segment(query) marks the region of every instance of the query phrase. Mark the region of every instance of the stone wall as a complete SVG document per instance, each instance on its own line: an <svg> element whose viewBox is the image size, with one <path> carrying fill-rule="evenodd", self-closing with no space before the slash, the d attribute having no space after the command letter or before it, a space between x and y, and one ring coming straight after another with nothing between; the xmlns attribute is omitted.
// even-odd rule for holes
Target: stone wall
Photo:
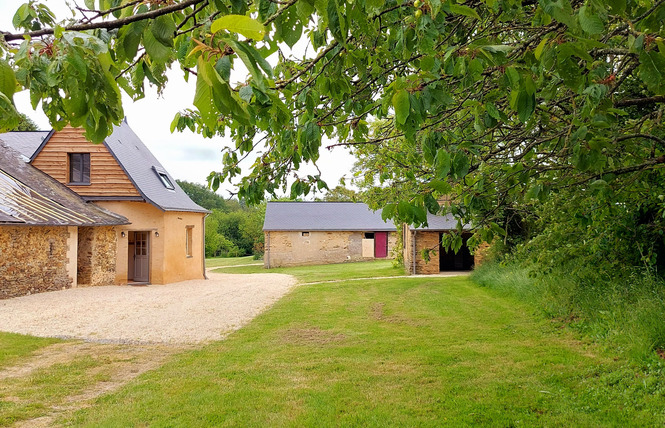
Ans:
<svg viewBox="0 0 665 428"><path fill-rule="evenodd" d="M417 231L415 237L415 274L436 274L440 272L439 255L439 232ZM409 274L413 274L413 231L408 230L404 240L405 244L404 248L404 260L405 268ZM436 253L430 253L430 260L426 261L422 256L422 252L426 249L435 249Z"/></svg>
<svg viewBox="0 0 665 428"><path fill-rule="evenodd" d="M473 253L474 257L474 266L480 266L488 257L491 246L489 243L484 242L478 246Z"/></svg>
<svg viewBox="0 0 665 428"><path fill-rule="evenodd" d="M273 231L265 233L265 240L264 267L269 268L288 266L326 264L370 260L362 255L363 232L353 231L315 231L309 232L293 231ZM388 253L389 257L396 240L395 233L389 233L388 240Z"/></svg>
<svg viewBox="0 0 665 428"><path fill-rule="evenodd" d="M67 239L69 235L67 227L25 226L14 227L10 226L0 226L0 299L13 297L41 292L59 290L71 287L72 281L67 272Z"/></svg>
<svg viewBox="0 0 665 428"><path fill-rule="evenodd" d="M114 283L116 272L116 236L115 227L79 227L78 234L78 286L88 286L109 285Z"/></svg>

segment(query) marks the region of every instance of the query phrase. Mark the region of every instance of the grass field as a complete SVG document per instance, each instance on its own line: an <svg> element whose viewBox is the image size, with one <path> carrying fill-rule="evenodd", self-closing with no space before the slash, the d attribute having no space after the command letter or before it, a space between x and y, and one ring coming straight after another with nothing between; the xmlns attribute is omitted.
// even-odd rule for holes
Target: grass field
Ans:
<svg viewBox="0 0 665 428"><path fill-rule="evenodd" d="M336 281L350 279L384 277L405 275L404 269L400 267L394 267L391 260L376 260L366 262L323 265L265 269L261 266L244 266L221 269L214 271L221 273L247 274L260 273L281 273L293 275L302 283L306 283L330 281Z"/></svg>
<svg viewBox="0 0 665 428"><path fill-rule="evenodd" d="M33 352L52 345L64 352L69 342L0 333L0 427L46 415L52 425L97 426L469 426L661 426L665 423L665 363L640 366L587 341L560 321L548 321L538 309L499 290L477 286L467 278L398 278L305 284L309 282L397 275L403 273L386 262L305 267L279 270L297 276L302 285L225 340L190 350L172 350L160 358L165 350L144 350L139 346L71 343L78 352L54 365L41 367ZM28 360L39 366L24 376L3 378L4 370ZM117 381L119 369L127 378L117 390L107 394L105 383ZM155 368L134 379L131 373L153 360ZM266 272L251 266L224 270Z"/></svg>
<svg viewBox="0 0 665 428"><path fill-rule="evenodd" d="M246 256L244 257L220 258L208 258L205 263L207 268L222 267L231 266L248 265L257 264L262 265L262 260L256 260L251 256Z"/></svg>
<svg viewBox="0 0 665 428"><path fill-rule="evenodd" d="M665 424L665 374L659 369L644 370L577 339L570 331L537 315L531 307L474 284L465 278L403 278L368 281L354 281L300 286L265 313L226 340L181 355L174 361L145 375L118 392L99 398L93 407L82 410L63 423L84 426L436 426L652 426Z"/></svg>

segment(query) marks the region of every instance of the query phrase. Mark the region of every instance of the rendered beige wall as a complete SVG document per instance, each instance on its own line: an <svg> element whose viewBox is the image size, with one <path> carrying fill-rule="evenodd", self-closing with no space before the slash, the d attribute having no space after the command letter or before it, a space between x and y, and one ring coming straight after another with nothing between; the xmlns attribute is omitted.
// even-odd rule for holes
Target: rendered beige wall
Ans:
<svg viewBox="0 0 665 428"><path fill-rule="evenodd" d="M264 267L271 268L285 266L327 264L367 260L372 258L363 257L362 247L363 243L363 232L351 231L315 231L309 232L309 236L302 236L302 231L273 231L265 233L265 242L266 250L264 254ZM396 239L394 233L389 233L388 244L388 254L390 258Z"/></svg>
<svg viewBox="0 0 665 428"><path fill-rule="evenodd" d="M163 284L164 248L164 240L154 236L156 232L160 232L160 238L164 228L164 212L148 203L142 202L118 201L101 201L95 203L103 208L121 215L127 218L131 224L117 227L117 256L115 284L126 284L128 280L128 231L149 231L150 265L150 282L154 284ZM125 232L125 237L120 236Z"/></svg>
<svg viewBox="0 0 665 428"><path fill-rule="evenodd" d="M203 222L204 214L200 213L182 212L166 212L164 215L165 232L164 239L165 244L164 271L164 282L168 283L194 279L204 279L203 256ZM192 225L192 253L190 258L186 254L186 228Z"/></svg>
<svg viewBox="0 0 665 428"><path fill-rule="evenodd" d="M128 280L129 259L128 236L128 231L149 231L150 265L150 284L163 284L192 279L204 279L203 266L203 213L177 212L163 212L149 203L124 201L104 201L95 203L100 206L128 218L131 224L117 228L117 251L118 257L115 284L126 284ZM193 234L192 257L187 257L185 253L186 226L193 226ZM125 231L125 237L120 236Z"/></svg>

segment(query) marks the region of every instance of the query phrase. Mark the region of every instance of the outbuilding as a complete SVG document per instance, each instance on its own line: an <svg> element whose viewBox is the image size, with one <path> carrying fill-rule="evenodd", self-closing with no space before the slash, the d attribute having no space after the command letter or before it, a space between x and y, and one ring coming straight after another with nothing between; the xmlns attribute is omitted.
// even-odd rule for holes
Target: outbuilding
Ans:
<svg viewBox="0 0 665 428"><path fill-rule="evenodd" d="M392 224L384 221L379 212L374 212L365 203L343 202L268 202L263 230L265 234L264 266L268 268L304 265L325 264L378 259L391 258L397 239L396 227Z"/></svg>

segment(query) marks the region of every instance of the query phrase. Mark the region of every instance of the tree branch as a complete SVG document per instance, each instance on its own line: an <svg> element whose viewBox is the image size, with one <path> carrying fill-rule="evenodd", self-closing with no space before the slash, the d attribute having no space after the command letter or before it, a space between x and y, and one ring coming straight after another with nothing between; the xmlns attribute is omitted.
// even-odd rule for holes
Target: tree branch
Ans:
<svg viewBox="0 0 665 428"><path fill-rule="evenodd" d="M65 31L83 31L97 29L116 29L131 23L154 18L174 12L182 10L190 6L196 5L207 0L184 0L183 2L167 6L162 8L116 20L84 24L77 24L65 27ZM54 28L46 28L41 30L24 33L18 33L0 32L6 41L19 40L26 37L34 38L54 34Z"/></svg>
<svg viewBox="0 0 665 428"><path fill-rule="evenodd" d="M665 95L658 95L656 96L643 98L633 99L628 99L617 101L613 104L617 107L620 107L638 105L647 105L649 104L665 102Z"/></svg>

